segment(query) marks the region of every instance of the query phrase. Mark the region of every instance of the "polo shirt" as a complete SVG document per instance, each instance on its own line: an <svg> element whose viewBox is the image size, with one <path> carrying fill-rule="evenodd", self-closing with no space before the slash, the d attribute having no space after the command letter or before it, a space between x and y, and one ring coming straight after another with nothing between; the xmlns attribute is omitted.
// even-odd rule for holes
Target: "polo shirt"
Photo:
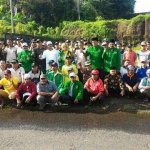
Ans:
<svg viewBox="0 0 150 150"><path fill-rule="evenodd" d="M46 87L45 85L43 86L40 81L37 85L37 92L51 92L58 91L58 89L56 85L52 82L51 81L47 81Z"/></svg>
<svg viewBox="0 0 150 150"><path fill-rule="evenodd" d="M0 85L2 85L4 89L8 94L15 91L16 90L13 86L12 82L5 78L2 78L0 81ZM12 77L12 80L15 85L18 85L18 79L14 77Z"/></svg>
<svg viewBox="0 0 150 150"><path fill-rule="evenodd" d="M104 87L103 83L101 79L99 79L96 81L95 81L91 78L89 78L85 84L84 86L85 88L89 88L92 92L90 93L95 94L97 94L101 92L104 92Z"/></svg>
<svg viewBox="0 0 150 150"><path fill-rule="evenodd" d="M136 71L136 72L140 79L141 79L147 76L146 73L146 71L150 68L145 67L147 68L138 68Z"/></svg>
<svg viewBox="0 0 150 150"><path fill-rule="evenodd" d="M9 48L11 47L7 47L5 48L6 54L6 61L9 61L10 62L14 59L16 59L16 55L17 49L18 48L14 47Z"/></svg>
<svg viewBox="0 0 150 150"><path fill-rule="evenodd" d="M135 72L134 75L130 77L128 74L128 73L124 75L123 76L123 82L128 84L129 86L133 87L138 83L140 82L140 78L139 77Z"/></svg>

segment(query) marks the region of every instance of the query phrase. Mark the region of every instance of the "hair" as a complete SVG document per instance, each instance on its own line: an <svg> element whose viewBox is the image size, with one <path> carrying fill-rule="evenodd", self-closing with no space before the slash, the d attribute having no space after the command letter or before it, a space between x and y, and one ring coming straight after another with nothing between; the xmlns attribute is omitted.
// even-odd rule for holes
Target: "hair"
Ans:
<svg viewBox="0 0 150 150"><path fill-rule="evenodd" d="M66 43L62 43L61 45L61 49L63 49L64 45L67 49L69 49L68 45Z"/></svg>

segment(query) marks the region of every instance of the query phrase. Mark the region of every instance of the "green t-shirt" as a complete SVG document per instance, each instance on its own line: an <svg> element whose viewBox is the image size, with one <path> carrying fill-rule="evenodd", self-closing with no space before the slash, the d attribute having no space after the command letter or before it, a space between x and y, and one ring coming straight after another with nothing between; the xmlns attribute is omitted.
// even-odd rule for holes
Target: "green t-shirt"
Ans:
<svg viewBox="0 0 150 150"><path fill-rule="evenodd" d="M99 69L103 68L104 63L104 59L102 57L103 52L104 48L98 45L99 46L90 46L86 52L86 56L90 56L90 60L92 65L92 69Z"/></svg>

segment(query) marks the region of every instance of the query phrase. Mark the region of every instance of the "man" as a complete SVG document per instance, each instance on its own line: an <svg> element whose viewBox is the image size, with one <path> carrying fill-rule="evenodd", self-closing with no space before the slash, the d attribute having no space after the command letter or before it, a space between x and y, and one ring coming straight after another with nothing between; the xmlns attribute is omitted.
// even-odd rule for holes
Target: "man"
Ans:
<svg viewBox="0 0 150 150"><path fill-rule="evenodd" d="M8 39L7 42L7 46L4 50L4 51L6 54L6 61L9 61L10 62L14 59L16 59L17 54L16 56L17 52L17 48L13 46L13 43L11 39Z"/></svg>
<svg viewBox="0 0 150 150"><path fill-rule="evenodd" d="M150 50L149 52L146 48L146 43L147 42L143 41L141 43L141 49L137 54L137 62L138 62L137 66L140 67L141 67L141 61L144 59L146 62L148 67L150 65L148 64L150 61Z"/></svg>
<svg viewBox="0 0 150 150"><path fill-rule="evenodd" d="M31 81L35 83L36 85L40 80L40 75L44 73L39 69L39 68L38 64L34 62L33 64L32 62L32 68L30 72L28 74L30 75L31 79Z"/></svg>
<svg viewBox="0 0 150 150"><path fill-rule="evenodd" d="M117 71L120 71L121 63L121 59L120 50L116 48L115 47L115 40L113 39L111 39L109 44L109 48L108 49L104 49L104 51L102 57L105 61L104 62L104 71L106 76L109 72L110 70L110 67L116 67Z"/></svg>
<svg viewBox="0 0 150 150"><path fill-rule="evenodd" d="M11 63L12 64L12 68L8 69L11 71L13 77L16 77L18 80L18 84L20 84L24 81L23 77L25 73L25 72L24 68L19 66L18 60L14 59L13 59Z"/></svg>
<svg viewBox="0 0 150 150"><path fill-rule="evenodd" d="M86 56L90 56L90 60L92 65L92 69L96 69L100 71L100 74L99 74L101 78L104 78L103 74L104 60L102 57L103 52L104 48L98 45L98 38L92 38L92 46L89 47L86 52Z"/></svg>
<svg viewBox="0 0 150 150"><path fill-rule="evenodd" d="M37 44L35 39L32 39L30 43L30 49L33 53L32 54L34 55L34 51L37 47Z"/></svg>
<svg viewBox="0 0 150 150"><path fill-rule="evenodd" d="M19 53L18 54L18 58L17 59L19 60L17 61L21 63L23 68L24 68L25 72L28 73L31 69L31 64L33 63L34 59L32 55L32 52L29 50L28 45L27 43L23 43L23 45L22 43L23 51Z"/></svg>
<svg viewBox="0 0 150 150"><path fill-rule="evenodd" d="M120 95L123 96L124 94L124 88L122 78L120 75L118 75L115 67L111 67L110 69L110 73L109 74L105 76L104 82L105 94L106 96L110 96L111 95L119 97Z"/></svg>
<svg viewBox="0 0 150 150"><path fill-rule="evenodd" d="M4 76L4 72L8 69L7 66L6 61L5 60L1 60L0 63L0 78L1 80Z"/></svg>
<svg viewBox="0 0 150 150"><path fill-rule="evenodd" d="M63 87L60 91L60 99L59 99L61 103L65 103L69 105L77 104L81 104L83 103L82 98L83 100L83 86L81 82L76 80L76 74L73 72L69 74L70 80L71 81L67 81L64 85L64 89Z"/></svg>
<svg viewBox="0 0 150 150"><path fill-rule="evenodd" d="M37 41L37 48L34 49L32 53L32 57L33 56L35 61L39 66L40 67L41 67L43 73L46 73L46 60L45 59L41 59L40 60L39 55L42 55L45 50L45 48L43 48L42 44L42 40L38 39L37 39L36 43Z"/></svg>
<svg viewBox="0 0 150 150"><path fill-rule="evenodd" d="M124 52L123 57L123 62L125 60L129 60L129 65L135 66L136 56L136 51L135 53L132 49L132 44L128 44L127 46L127 50Z"/></svg>
<svg viewBox="0 0 150 150"><path fill-rule="evenodd" d="M37 85L37 94L38 92L37 98L37 102L38 102L40 106L39 110L44 110L44 109L46 105L46 103L51 103L51 106L55 106L55 103L59 102L58 101L58 94L59 94L57 86L51 81L48 81L47 78L45 74L42 74L40 77L40 81Z"/></svg>
<svg viewBox="0 0 150 150"><path fill-rule="evenodd" d="M82 66L80 66L81 73L83 74L83 84L85 84L87 80L91 77L92 67L91 66L91 62L90 61L86 61L85 64L85 68L82 68Z"/></svg>
<svg viewBox="0 0 150 150"><path fill-rule="evenodd" d="M97 70L92 70L91 75L92 73L91 78L88 79L84 86L84 97L85 103L89 103L87 104L92 105L98 103L102 100L104 92L104 88L102 80L99 77L99 71Z"/></svg>
<svg viewBox="0 0 150 150"><path fill-rule="evenodd" d="M5 90L0 89L0 99L1 103L0 108L3 108L4 106L4 98L14 99L15 97L14 95L18 85L18 81L17 78L11 76L11 72L10 70L6 70L4 73L4 79L3 77L0 81L0 87L3 87L4 89Z"/></svg>
<svg viewBox="0 0 150 150"><path fill-rule="evenodd" d="M123 78L123 75L127 73L128 72L127 68L128 70L129 62L131 61L127 60L125 60L124 59L123 64L120 69L120 73Z"/></svg>
<svg viewBox="0 0 150 150"><path fill-rule="evenodd" d="M55 62L54 62L51 64L52 68L51 66L51 71L47 71L46 74L48 80L53 81L56 85L59 90L63 85L63 76L58 70L58 64Z"/></svg>
<svg viewBox="0 0 150 150"><path fill-rule="evenodd" d="M135 68L131 65L128 66L128 70L127 75L126 73L123 77L123 81L125 86L125 94L127 94L127 97L134 96L136 99L138 95L137 96L138 92L138 88L140 80L140 79L136 73L135 72Z"/></svg>
<svg viewBox="0 0 150 150"><path fill-rule="evenodd" d="M49 68L48 62L51 60L54 60L58 65L58 61L59 51L55 50L52 46L52 42L50 41L48 41L47 44L47 50L44 51L42 55L41 53L39 56L40 59L46 59L46 70L50 69Z"/></svg>
<svg viewBox="0 0 150 150"><path fill-rule="evenodd" d="M142 79L140 83L138 89L139 87L139 90L142 95L144 101L150 101L150 70L149 68L146 72L146 74L147 76L143 78Z"/></svg>
<svg viewBox="0 0 150 150"><path fill-rule="evenodd" d="M15 95L17 102L17 106L18 108L22 106L22 108L23 108L25 104L29 104L30 102L34 102L32 103L36 104L36 93L37 95L36 88L36 84L35 86L34 82L31 81L31 78L29 74L25 74L24 77L24 82L20 84L20 85L16 92L15 91Z"/></svg>
<svg viewBox="0 0 150 150"><path fill-rule="evenodd" d="M17 54L22 51L22 44L20 40L22 40L20 38L16 38L17 44L15 47L16 47L17 51L16 50Z"/></svg>
<svg viewBox="0 0 150 150"><path fill-rule="evenodd" d="M149 68L147 66L147 62L144 60L142 60L141 63L141 67L139 68L137 68L136 72L140 79L141 79L147 76L146 73Z"/></svg>

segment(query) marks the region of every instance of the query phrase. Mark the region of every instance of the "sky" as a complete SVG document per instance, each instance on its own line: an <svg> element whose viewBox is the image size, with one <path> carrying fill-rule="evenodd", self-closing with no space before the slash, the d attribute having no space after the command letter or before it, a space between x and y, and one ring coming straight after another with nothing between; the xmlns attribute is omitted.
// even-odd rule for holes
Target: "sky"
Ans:
<svg viewBox="0 0 150 150"><path fill-rule="evenodd" d="M150 12L150 0L136 0L135 7L134 11L136 12L134 13L145 12Z"/></svg>

